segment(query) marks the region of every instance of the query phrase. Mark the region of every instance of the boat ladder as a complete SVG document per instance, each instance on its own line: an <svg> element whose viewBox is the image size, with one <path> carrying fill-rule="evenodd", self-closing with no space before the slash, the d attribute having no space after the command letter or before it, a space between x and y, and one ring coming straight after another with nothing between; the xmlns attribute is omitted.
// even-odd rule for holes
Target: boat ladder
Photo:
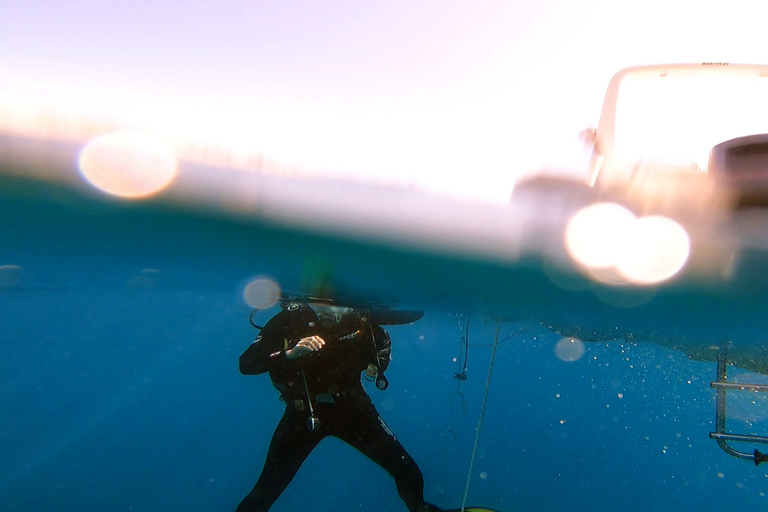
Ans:
<svg viewBox="0 0 768 512"><path fill-rule="evenodd" d="M726 431L726 391L731 390L758 392L768 392L768 385L735 383L727 381L727 346L719 351L717 361L717 380L709 384L716 389L716 413L715 432L710 432L710 437L716 440L720 448L730 455L741 459L752 460L757 465L768 460L768 454L764 454L756 449L751 453L740 451L729 445L729 441L737 442L768 443L768 437L749 435L731 434Z"/></svg>

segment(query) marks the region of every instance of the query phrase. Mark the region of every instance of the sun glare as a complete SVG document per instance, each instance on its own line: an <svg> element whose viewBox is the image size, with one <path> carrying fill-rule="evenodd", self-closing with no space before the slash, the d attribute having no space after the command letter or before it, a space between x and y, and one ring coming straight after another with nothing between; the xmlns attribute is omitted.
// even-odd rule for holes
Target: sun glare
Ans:
<svg viewBox="0 0 768 512"><path fill-rule="evenodd" d="M690 251L690 240L684 228L676 222L663 216L650 216L641 218L634 222L631 237L627 237L628 244L622 258L617 265L619 272L633 283L642 284L652 284L664 281L677 274L683 267L688 259Z"/></svg>
<svg viewBox="0 0 768 512"><path fill-rule="evenodd" d="M82 175L91 185L108 194L125 198L140 198L154 195L168 186L176 177L178 166L176 157L172 149L161 140L140 132L122 131L96 137L89 142L79 155L79 167Z"/></svg>
<svg viewBox="0 0 768 512"><path fill-rule="evenodd" d="M565 242L567 250L573 259L584 266L595 269L612 267L619 258L619 254L624 244L623 240L635 218L631 212L622 206L612 203L598 203L584 208L574 215L567 226Z"/></svg>
<svg viewBox="0 0 768 512"><path fill-rule="evenodd" d="M567 225L565 233L565 246L572 259L580 265L592 279L611 285L653 285L667 280L676 275L685 265L690 255L690 240L686 231L679 223L662 216L652 216L637 218L627 209L612 203L599 203L584 208L575 214Z"/></svg>
<svg viewBox="0 0 768 512"><path fill-rule="evenodd" d="M517 175L537 166L538 154L551 154L550 144L510 152L509 141L528 136L509 127L506 119L488 99L479 98L470 106L454 105L450 108L439 102L406 101L389 105L356 101L327 103L276 99L245 101L214 96L200 98L192 105L162 97L121 95L119 102L107 95L92 97L63 92L44 102L27 101L23 95L0 99L0 130L26 136L51 138L87 144L79 160L81 173L91 184L105 192L122 197L143 197L160 191L175 174L176 160L226 168L235 168L284 177L339 179L378 185L406 187L477 202L508 203ZM150 142L150 135L162 137L162 141Z"/></svg>
<svg viewBox="0 0 768 512"><path fill-rule="evenodd" d="M768 131L768 103L764 100L768 92L768 78L758 76L708 74L699 72L698 74L674 74L627 76L621 82L616 112L615 149L618 160L622 162L636 162L644 159L694 163L702 171L707 171L710 149L717 144L736 137Z"/></svg>

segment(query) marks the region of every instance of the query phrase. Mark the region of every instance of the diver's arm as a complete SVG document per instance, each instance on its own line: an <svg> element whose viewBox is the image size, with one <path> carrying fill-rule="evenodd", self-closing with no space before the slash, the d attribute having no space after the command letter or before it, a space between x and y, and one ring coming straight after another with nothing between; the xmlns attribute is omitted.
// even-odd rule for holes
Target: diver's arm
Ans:
<svg viewBox="0 0 768 512"><path fill-rule="evenodd" d="M296 320L295 315L285 311L281 311L267 323L251 345L245 351L239 358L239 371L245 375L255 375L264 373L274 368L290 364L285 352L286 348L291 345L291 338L293 334L291 326Z"/></svg>
<svg viewBox="0 0 768 512"><path fill-rule="evenodd" d="M275 340L260 334L256 339L245 351L239 358L239 369L242 374L247 375L255 375L264 373L270 370L274 365L279 364L279 360L287 361L285 353L280 350L279 340Z"/></svg>
<svg viewBox="0 0 768 512"><path fill-rule="evenodd" d="M240 357L239 364L240 372L245 375L254 375L264 373L274 368L290 366L290 362L303 356L321 349L326 342L318 336L302 338L292 349L283 350L280 343L268 343L262 338L257 338Z"/></svg>
<svg viewBox="0 0 768 512"><path fill-rule="evenodd" d="M307 306L298 304L293 307L289 306L274 317L266 324L257 338L240 357L239 364L240 372L245 375L254 375L264 373L273 369L292 368L296 364L293 360L307 354L321 349L326 342L318 336L307 336L308 320L314 320L309 315L315 315Z"/></svg>

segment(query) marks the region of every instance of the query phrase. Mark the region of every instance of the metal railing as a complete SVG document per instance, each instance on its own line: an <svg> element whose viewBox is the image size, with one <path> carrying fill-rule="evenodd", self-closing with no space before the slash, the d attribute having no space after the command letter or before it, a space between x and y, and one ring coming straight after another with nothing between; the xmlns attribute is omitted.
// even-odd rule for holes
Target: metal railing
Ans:
<svg viewBox="0 0 768 512"><path fill-rule="evenodd" d="M734 434L728 433L726 429L726 394L728 390L736 390L758 392L768 392L768 385L752 384L746 384L727 382L727 345L719 351L717 362L717 380L709 384L716 389L716 413L715 432L710 432L710 437L716 440L720 448L730 455L741 459L752 460L757 465L768 460L768 456L756 449L751 453L740 451L729 445L727 441L739 442L768 443L768 437L752 435Z"/></svg>

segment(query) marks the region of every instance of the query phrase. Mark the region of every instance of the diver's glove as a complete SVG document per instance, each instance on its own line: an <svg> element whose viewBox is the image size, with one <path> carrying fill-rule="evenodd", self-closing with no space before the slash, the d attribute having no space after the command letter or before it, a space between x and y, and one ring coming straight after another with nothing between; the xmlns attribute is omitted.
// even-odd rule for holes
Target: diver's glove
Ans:
<svg viewBox="0 0 768 512"><path fill-rule="evenodd" d="M319 336L311 336L300 339L299 342L294 347L286 351L285 350L286 359L295 359L314 352L317 352L325 346L325 340Z"/></svg>

